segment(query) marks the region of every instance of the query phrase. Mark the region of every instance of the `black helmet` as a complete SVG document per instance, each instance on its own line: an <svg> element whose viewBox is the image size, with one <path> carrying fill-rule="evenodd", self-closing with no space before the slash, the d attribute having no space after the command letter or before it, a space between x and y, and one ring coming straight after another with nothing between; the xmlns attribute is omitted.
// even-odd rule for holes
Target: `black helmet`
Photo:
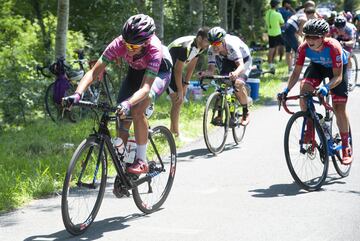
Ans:
<svg viewBox="0 0 360 241"><path fill-rule="evenodd" d="M280 0L271 0L270 3L271 8L272 7L276 7L280 2Z"/></svg>
<svg viewBox="0 0 360 241"><path fill-rule="evenodd" d="M313 35L322 36L329 32L329 24L323 19L310 19L312 20L308 20L304 25L303 29L303 33L306 35Z"/></svg>
<svg viewBox="0 0 360 241"><path fill-rule="evenodd" d="M223 40L226 34L226 32L223 28L219 27L215 27L211 29L210 29L208 33L208 40L210 43L211 44L215 42L218 42Z"/></svg>
<svg viewBox="0 0 360 241"><path fill-rule="evenodd" d="M138 15L131 16L126 22L123 27L122 36L124 40L128 43L133 44L142 44L152 37L156 29L154 21L150 16L142 14L136 14Z"/></svg>
<svg viewBox="0 0 360 241"><path fill-rule="evenodd" d="M339 16L335 18L334 24L336 28L341 28L345 27L347 21L345 17L343 16Z"/></svg>

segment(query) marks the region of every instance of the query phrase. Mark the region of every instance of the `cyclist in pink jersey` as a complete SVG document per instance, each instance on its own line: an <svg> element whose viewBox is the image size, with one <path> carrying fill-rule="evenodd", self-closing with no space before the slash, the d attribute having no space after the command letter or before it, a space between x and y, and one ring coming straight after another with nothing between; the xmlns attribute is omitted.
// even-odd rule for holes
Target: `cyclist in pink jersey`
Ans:
<svg viewBox="0 0 360 241"><path fill-rule="evenodd" d="M127 167L127 172L134 174L139 174L148 172L148 165L146 161L146 152L148 132L148 124L144 113L150 102L160 96L168 86L171 78L172 60L167 48L161 44L161 42L155 34L155 24L153 19L149 16L143 14L139 14L130 17L123 26L122 34L111 42L91 70L87 72L79 84L74 95L71 96L74 102L78 102L81 98L82 94L100 72L104 70L107 64L112 61L116 61L122 58L128 63L129 67L126 78L122 82L117 101L119 104L119 116L130 115L133 117L135 137L137 145L136 157L133 163ZM122 127L118 127L118 134L126 144L128 137L128 133L131 123L127 123Z"/></svg>

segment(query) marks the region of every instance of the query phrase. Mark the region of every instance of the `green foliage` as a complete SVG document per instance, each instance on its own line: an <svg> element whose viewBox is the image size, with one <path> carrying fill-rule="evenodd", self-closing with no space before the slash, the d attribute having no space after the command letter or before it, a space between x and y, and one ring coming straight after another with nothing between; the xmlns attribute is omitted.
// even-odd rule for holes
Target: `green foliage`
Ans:
<svg viewBox="0 0 360 241"><path fill-rule="evenodd" d="M54 56L53 52L49 53L45 52L40 38L41 38L40 28L36 21L32 22L19 15L12 15L10 9L9 5L4 5L1 13L6 15L0 19L0 29L4 29L0 34L0 79L2 83L0 87L0 125L22 125L38 117L43 108L44 91L46 87L52 80L46 80L38 76L34 68L38 64L42 65L47 56ZM83 36L80 32L68 31L68 56L71 55L73 50L77 48L81 48L86 44ZM49 14L49 18L43 19L49 29L55 29L56 23L56 18ZM54 47L55 35L55 31L50 34Z"/></svg>
<svg viewBox="0 0 360 241"><path fill-rule="evenodd" d="M82 139L91 132L91 123L85 121L75 126L72 124L64 124L60 126L48 121L41 120L31 124L25 128L18 130L10 130L3 132L0 141L0 180L2 184L0 187L0 210L9 209L18 206L30 198L36 198L61 190L64 174L73 152ZM73 143L75 147L68 149L63 145L66 143Z"/></svg>

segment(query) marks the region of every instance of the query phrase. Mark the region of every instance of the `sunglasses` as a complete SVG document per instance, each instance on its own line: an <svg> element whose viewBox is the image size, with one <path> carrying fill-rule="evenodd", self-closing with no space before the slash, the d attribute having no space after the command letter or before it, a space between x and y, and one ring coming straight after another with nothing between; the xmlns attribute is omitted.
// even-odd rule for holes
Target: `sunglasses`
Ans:
<svg viewBox="0 0 360 241"><path fill-rule="evenodd" d="M130 51L134 51L137 50L143 46L142 44L138 45L136 44L130 44L126 42L125 43L126 48Z"/></svg>
<svg viewBox="0 0 360 241"><path fill-rule="evenodd" d="M317 40L321 38L323 36L311 35L305 35L305 39L313 40Z"/></svg>
<svg viewBox="0 0 360 241"><path fill-rule="evenodd" d="M217 47L219 47L222 43L222 41L215 41L217 42L212 42L211 45Z"/></svg>

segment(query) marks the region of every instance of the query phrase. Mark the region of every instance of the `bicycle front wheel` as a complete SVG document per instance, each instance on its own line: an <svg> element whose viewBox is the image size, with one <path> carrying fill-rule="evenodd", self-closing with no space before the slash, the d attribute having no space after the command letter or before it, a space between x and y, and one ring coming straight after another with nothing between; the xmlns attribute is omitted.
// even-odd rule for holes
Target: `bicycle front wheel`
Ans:
<svg viewBox="0 0 360 241"><path fill-rule="evenodd" d="M300 141L306 139L304 128L308 120L313 121L306 112L301 111L294 114L290 119L286 127L284 141L284 148L287 165L292 176L297 184L302 188L309 191L318 190L323 184L326 179L327 175L329 158L326 139L322 129L318 123L314 123L312 129L310 129L310 133L312 133L310 140L304 141L304 144Z"/></svg>
<svg viewBox="0 0 360 241"><path fill-rule="evenodd" d="M349 60L351 62L347 64L351 66L351 68L350 69L348 65L348 72L347 74L349 75L348 82L348 89L349 91L353 91L355 88L357 84L358 68L358 64L357 57L354 55L356 54L351 54L351 56Z"/></svg>
<svg viewBox="0 0 360 241"><path fill-rule="evenodd" d="M223 97L223 95L218 92L214 92L208 97L203 117L203 131L205 143L209 151L213 153L213 154L217 154L221 152L224 148L228 132L229 124L229 108L227 103Z"/></svg>
<svg viewBox="0 0 360 241"><path fill-rule="evenodd" d="M100 146L96 137L90 137L84 140L77 148L70 162L64 181L61 206L63 222L67 231L74 235L81 235L92 224L99 210L104 194L106 183L107 174L106 163L106 154L104 150L100 151Z"/></svg>
<svg viewBox="0 0 360 241"><path fill-rule="evenodd" d="M235 108L234 112L234 116L235 122L233 126L232 125L232 130L233 138L236 144L239 144L243 139L245 134L246 128L246 126L240 125L240 120L242 117L242 109L241 105L238 101L237 98L233 104Z"/></svg>
<svg viewBox="0 0 360 241"><path fill-rule="evenodd" d="M133 198L137 207L143 212L148 214L158 210L165 201L172 187L175 175L177 158L175 142L171 133L165 126L157 126L149 131L149 141L147 149L147 160L149 167L149 172L146 174L139 177L139 179L146 177L150 179L132 189Z"/></svg>

